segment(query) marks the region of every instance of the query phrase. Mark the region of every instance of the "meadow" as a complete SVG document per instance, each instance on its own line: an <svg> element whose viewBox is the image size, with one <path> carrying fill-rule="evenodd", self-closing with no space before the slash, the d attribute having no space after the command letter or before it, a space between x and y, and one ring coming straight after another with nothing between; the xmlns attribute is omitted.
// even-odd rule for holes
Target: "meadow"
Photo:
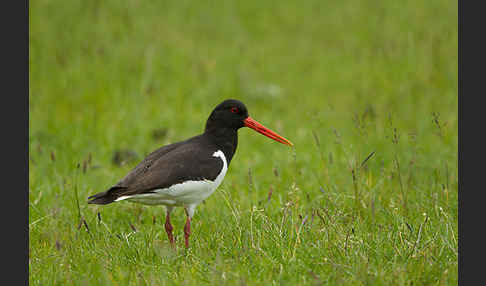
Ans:
<svg viewBox="0 0 486 286"><path fill-rule="evenodd" d="M29 285L457 285L458 276L458 111L458 47L457 2L440 0L413 1L188 1L92 0L76 1L30 0L29 123ZM223 183L216 192L197 208L192 224L191 247L185 250L183 240L184 210L176 209L171 217L178 246L172 251L163 227L166 209L123 202L102 206L87 205L87 197L112 186L149 153L163 145L200 134L211 109L227 97L242 100L254 118L295 143L292 149L245 128L239 131L239 145Z"/></svg>

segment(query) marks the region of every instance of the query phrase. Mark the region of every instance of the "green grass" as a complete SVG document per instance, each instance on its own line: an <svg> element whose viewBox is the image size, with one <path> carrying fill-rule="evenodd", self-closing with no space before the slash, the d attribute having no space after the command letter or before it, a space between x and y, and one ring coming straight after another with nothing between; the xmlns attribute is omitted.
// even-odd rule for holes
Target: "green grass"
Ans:
<svg viewBox="0 0 486 286"><path fill-rule="evenodd" d="M42 1L30 1L29 192L29 281L31 285L216 285L457 285L458 231L457 218L458 170L457 166L458 126L457 114L458 58L457 2L449 1L220 1ZM170 250L163 226L164 207L152 207L122 202L100 207L85 204L89 195L105 190L120 179L138 162L134 160L120 167L111 163L116 150L135 150L139 159L159 147L200 133L211 110L225 98L238 98L247 104L251 116L291 140L296 147L288 148L248 129L240 130L238 149L221 187L197 209L192 225L191 248L186 251L183 246L184 211L178 208L172 217L178 246L176 251ZM154 140L152 132L162 127L168 131L165 137ZM361 166L370 153L374 155Z"/></svg>

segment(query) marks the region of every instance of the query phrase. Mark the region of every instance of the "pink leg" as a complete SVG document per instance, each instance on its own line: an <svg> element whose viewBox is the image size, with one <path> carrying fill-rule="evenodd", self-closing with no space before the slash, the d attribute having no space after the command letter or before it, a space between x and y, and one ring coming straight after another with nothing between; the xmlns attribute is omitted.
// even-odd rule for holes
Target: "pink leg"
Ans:
<svg viewBox="0 0 486 286"><path fill-rule="evenodd" d="M166 231L171 245L173 247L175 247L173 233L172 235L173 227L170 222L170 210L168 210L166 215L165 228Z"/></svg>
<svg viewBox="0 0 486 286"><path fill-rule="evenodd" d="M186 220L186 223L184 227L185 239L185 247L188 248L189 246L189 237L191 232L190 229L191 218L188 216Z"/></svg>

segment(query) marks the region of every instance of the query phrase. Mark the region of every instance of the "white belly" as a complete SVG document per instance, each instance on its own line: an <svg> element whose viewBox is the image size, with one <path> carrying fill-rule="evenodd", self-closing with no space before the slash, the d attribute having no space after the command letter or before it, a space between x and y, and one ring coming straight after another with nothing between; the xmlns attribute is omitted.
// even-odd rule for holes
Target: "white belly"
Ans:
<svg viewBox="0 0 486 286"><path fill-rule="evenodd" d="M197 205L212 194L222 182L227 171L228 167L226 159L222 151L218 150L212 155L215 157L219 157L223 162L223 166L220 172L214 181L209 180L195 181L188 181L178 184L176 184L164 189L155 189L152 193L132 195L133 196L122 196L115 201L126 200L133 202L151 205L183 206L188 205Z"/></svg>

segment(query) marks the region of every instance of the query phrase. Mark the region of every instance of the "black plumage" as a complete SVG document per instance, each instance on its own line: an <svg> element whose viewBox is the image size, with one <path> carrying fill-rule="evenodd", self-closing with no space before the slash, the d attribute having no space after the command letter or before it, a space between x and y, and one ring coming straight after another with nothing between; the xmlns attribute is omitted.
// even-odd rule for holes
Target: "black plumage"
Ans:
<svg viewBox="0 0 486 286"><path fill-rule="evenodd" d="M223 164L219 158L212 156L216 150L223 150L228 166L237 148L237 130L244 126L243 120L249 116L244 104L237 100L226 100L215 108L207 120L204 133L186 140L164 146L151 153L122 179L108 190L88 197L88 204L108 204L120 197L148 193L156 189L161 189L190 180L214 180L220 172ZM232 113L231 108L236 111Z"/></svg>

